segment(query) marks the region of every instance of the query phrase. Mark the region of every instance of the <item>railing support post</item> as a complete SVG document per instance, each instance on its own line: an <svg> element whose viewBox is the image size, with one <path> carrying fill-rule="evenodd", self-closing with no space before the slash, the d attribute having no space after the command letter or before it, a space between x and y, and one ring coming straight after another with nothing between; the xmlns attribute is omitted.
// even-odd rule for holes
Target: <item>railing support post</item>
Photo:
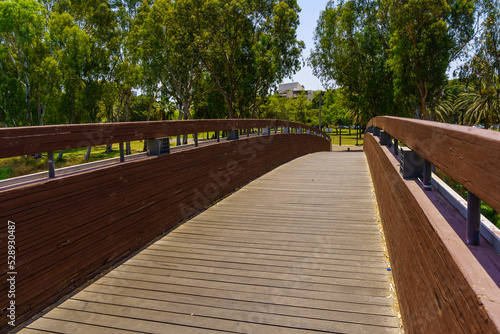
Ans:
<svg viewBox="0 0 500 334"><path fill-rule="evenodd" d="M394 142L394 154L397 156L399 153L399 144L397 139L395 138L393 138Z"/></svg>
<svg viewBox="0 0 500 334"><path fill-rule="evenodd" d="M429 191L433 190L432 189L432 177L431 175L432 167L431 163L427 160L425 158L423 166L423 184L424 190Z"/></svg>
<svg viewBox="0 0 500 334"><path fill-rule="evenodd" d="M239 138L239 134L238 130L231 129L233 130L228 130L228 134L227 139L228 141L233 140L238 140Z"/></svg>
<svg viewBox="0 0 500 334"><path fill-rule="evenodd" d="M198 134L197 133L193 134L193 135L195 146L196 147L198 147Z"/></svg>
<svg viewBox="0 0 500 334"><path fill-rule="evenodd" d="M467 221L466 240L467 244L472 245L479 245L480 239L480 226L481 204L481 200L469 190L467 198L468 205L467 210Z"/></svg>
<svg viewBox="0 0 500 334"><path fill-rule="evenodd" d="M47 153L48 159L48 170L49 178L55 178L55 170L54 161L53 152L49 152Z"/></svg>
<svg viewBox="0 0 500 334"><path fill-rule="evenodd" d="M385 146L387 146L389 141L388 134L388 133L384 131L380 131L380 145Z"/></svg>
<svg viewBox="0 0 500 334"><path fill-rule="evenodd" d="M124 162L125 161L124 148L124 144L122 141L120 144L119 142L120 158L120 162Z"/></svg>
<svg viewBox="0 0 500 334"><path fill-rule="evenodd" d="M220 131L216 131L216 136L217 142L220 142Z"/></svg>

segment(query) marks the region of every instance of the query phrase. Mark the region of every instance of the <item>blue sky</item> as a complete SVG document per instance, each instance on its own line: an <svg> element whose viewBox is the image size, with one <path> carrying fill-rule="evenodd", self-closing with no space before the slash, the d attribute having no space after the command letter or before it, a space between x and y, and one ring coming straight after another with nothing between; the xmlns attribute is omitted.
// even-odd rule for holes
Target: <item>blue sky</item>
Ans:
<svg viewBox="0 0 500 334"><path fill-rule="evenodd" d="M306 58L310 55L311 50L314 45L313 39L316 26L321 11L325 10L328 0L298 0L298 4L302 10L299 14L300 24L297 31L298 39L305 42L306 48L303 52L303 57ZM292 79L286 78L283 83L294 82L296 81L305 86L306 89L311 90L315 90L324 89L319 79L314 76L310 67L306 64L301 70L294 75Z"/></svg>

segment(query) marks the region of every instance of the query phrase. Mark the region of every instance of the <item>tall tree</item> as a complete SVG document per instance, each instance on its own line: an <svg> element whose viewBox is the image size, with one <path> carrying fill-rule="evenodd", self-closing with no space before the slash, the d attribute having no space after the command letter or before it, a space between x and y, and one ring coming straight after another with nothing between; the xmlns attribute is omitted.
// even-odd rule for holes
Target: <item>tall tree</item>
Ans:
<svg viewBox="0 0 500 334"><path fill-rule="evenodd" d="M146 73L146 77L150 80L152 89L156 85L157 89L161 86L163 92L172 97L179 107L181 118L192 118L190 109L193 103L195 86L201 73L199 52L196 48L194 30L188 25L193 9L190 2L184 1L156 0L151 8L143 8L144 19L137 37L140 41L142 67Z"/></svg>
<svg viewBox="0 0 500 334"><path fill-rule="evenodd" d="M256 104L257 100L255 96L261 96L269 91L270 87L284 77L294 73L300 66L299 59L303 44L297 40L295 32L298 22L298 14L299 8L295 0L280 1L272 0L249 1L245 0L214 0L210 1L196 0L190 0L193 5L193 20L188 24L195 29L196 43L203 65L213 78L226 103L230 119L236 116L235 105L241 100L239 114L243 113L242 106Z"/></svg>
<svg viewBox="0 0 500 334"><path fill-rule="evenodd" d="M319 18L315 34L315 46L309 58L309 62L313 68L313 73L320 78L325 86L332 88L336 86L343 87L344 94L357 110L361 110L370 114L370 118L380 114L396 114L397 106L393 101L392 74L385 65L388 58L387 50L388 31L378 22L377 15L379 9L378 2L365 0L350 0L352 1L329 2Z"/></svg>
<svg viewBox="0 0 500 334"><path fill-rule="evenodd" d="M473 36L474 8L474 1L458 0L406 0L398 1L382 0L383 10L380 15L389 25L391 34L390 43L390 58L388 64L394 73L394 85L396 97L401 100L414 99L418 101L415 116L421 118L434 119L428 108L429 103L440 97L447 79L446 71L451 61L457 58L461 51Z"/></svg>
<svg viewBox="0 0 500 334"><path fill-rule="evenodd" d="M46 19L44 6L36 1L30 0L0 1L0 69L2 76L2 110L4 114L2 118L11 124L20 125L38 125L37 115L34 110L33 100L37 101L35 92L38 83L36 69L40 68L45 57L43 50ZM24 105L21 110L12 110L13 105L18 106L19 95L22 89ZM10 98L14 99L14 103L9 102Z"/></svg>

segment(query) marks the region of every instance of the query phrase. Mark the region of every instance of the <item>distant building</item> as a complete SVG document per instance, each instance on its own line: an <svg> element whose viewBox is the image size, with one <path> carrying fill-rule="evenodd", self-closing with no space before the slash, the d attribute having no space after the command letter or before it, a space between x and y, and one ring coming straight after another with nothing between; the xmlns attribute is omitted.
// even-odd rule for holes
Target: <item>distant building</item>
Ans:
<svg viewBox="0 0 500 334"><path fill-rule="evenodd" d="M305 93L306 96L308 101L312 100L313 96L316 91L310 90L306 90L304 86L297 82L292 83L280 84L278 89L278 93L282 96L288 98L297 98L300 94Z"/></svg>

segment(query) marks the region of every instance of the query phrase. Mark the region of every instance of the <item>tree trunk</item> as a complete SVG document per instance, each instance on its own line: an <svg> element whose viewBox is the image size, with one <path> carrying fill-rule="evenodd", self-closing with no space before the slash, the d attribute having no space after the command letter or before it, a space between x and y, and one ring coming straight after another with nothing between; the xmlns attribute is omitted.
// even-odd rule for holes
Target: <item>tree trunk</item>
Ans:
<svg viewBox="0 0 500 334"><path fill-rule="evenodd" d="M89 161L92 147L91 146L87 148L87 151L84 157L84 160L88 162Z"/></svg>
<svg viewBox="0 0 500 334"><path fill-rule="evenodd" d="M151 101L148 107L147 114L147 120L145 121L150 121L150 117L151 109L154 103L156 96L155 94L151 100ZM147 142L148 141L144 140L143 147L143 152L146 152L148 150L147 146Z"/></svg>

